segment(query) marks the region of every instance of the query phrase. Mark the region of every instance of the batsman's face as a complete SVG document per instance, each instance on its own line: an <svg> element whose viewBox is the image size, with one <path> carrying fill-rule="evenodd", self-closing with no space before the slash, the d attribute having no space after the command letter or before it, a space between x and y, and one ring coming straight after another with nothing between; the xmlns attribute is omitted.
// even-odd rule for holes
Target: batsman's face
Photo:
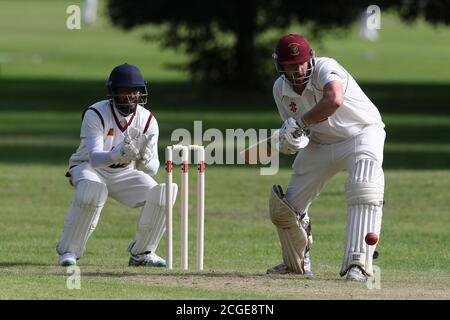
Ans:
<svg viewBox="0 0 450 320"><path fill-rule="evenodd" d="M280 68L282 68L281 72L287 77L287 79L294 83L299 83L303 82L308 74L308 66L309 62L308 61L302 64L292 64L284 65Z"/></svg>

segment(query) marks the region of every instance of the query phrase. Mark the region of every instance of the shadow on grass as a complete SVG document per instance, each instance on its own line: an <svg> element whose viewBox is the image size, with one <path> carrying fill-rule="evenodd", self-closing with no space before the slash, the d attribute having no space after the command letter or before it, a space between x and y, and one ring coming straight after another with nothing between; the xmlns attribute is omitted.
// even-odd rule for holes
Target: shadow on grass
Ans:
<svg viewBox="0 0 450 320"><path fill-rule="evenodd" d="M52 264L50 263L42 263L30 262L26 261L24 262L0 262L0 268L20 267L23 266L48 266Z"/></svg>
<svg viewBox="0 0 450 320"><path fill-rule="evenodd" d="M75 152L76 148L72 147L50 146L3 146L0 155L0 163L9 163L27 165L31 165L35 163L54 165L68 164L68 161L71 155Z"/></svg>
<svg viewBox="0 0 450 320"><path fill-rule="evenodd" d="M149 81L151 110L159 111L175 111L172 115L160 119L160 138L168 141L172 130L189 122L187 129L192 128L192 119L177 117L176 111L197 111L212 114L216 111L228 110L232 111L255 112L255 118L249 117L234 120L210 117L204 123L204 130L209 127L222 129L235 127L244 128L273 128L279 125L276 110L270 88L263 92L234 92L219 88L207 91L194 83L186 82L165 82ZM0 123L0 134L3 141L10 141L1 146L0 163L29 164L39 163L65 165L78 145L79 119L67 119L60 123L57 116L53 120L44 121L30 119L24 123ZM104 81L72 81L53 79L0 79L0 88L2 95L0 102L0 111L43 111L57 112L71 111L80 112L86 107L105 96ZM385 169L450 169L450 125L445 122L436 125L428 123L421 125L415 120L414 124L402 123L387 123L387 144L402 144L404 152L394 146L385 151ZM383 114L404 114L406 120L409 113L417 114L450 115L450 110L447 106L449 100L450 84L422 84L362 83L361 85L370 98L377 104ZM275 115L271 120L257 120L257 111L273 111ZM281 167L290 167L294 158L281 157ZM49 143L34 144L26 141L30 137ZM418 143L432 147L424 149L419 146L407 147ZM160 146L160 159L164 159L164 149ZM68 141L59 140L55 142L55 137Z"/></svg>
<svg viewBox="0 0 450 320"><path fill-rule="evenodd" d="M0 163L8 163L26 165L32 165L37 163L41 164L56 165L68 165L68 160L70 156L76 149L72 147L64 147L50 146L52 147L37 146L9 147L2 147L2 151L0 154ZM383 169L439 170L446 169L450 169L450 152L446 151L409 151L405 152L395 151L385 151ZM290 168L294 158L281 155L280 160L280 168ZM164 150L160 148L159 153L161 162L163 162L164 156ZM227 165L227 167L239 167L244 168L246 165ZM163 170L163 163L160 169ZM65 172L60 173L63 176Z"/></svg>
<svg viewBox="0 0 450 320"><path fill-rule="evenodd" d="M2 98L0 102L0 110L45 110L50 111L81 110L104 97L106 93L105 82L92 80L40 79L0 79L0 90ZM149 81L150 104L155 111L160 110L203 110L207 111L226 110L261 110L276 111L271 88L272 82L268 81L268 89L258 92L229 90L220 87L204 88L193 82L175 82L153 81ZM383 113L395 113L450 114L448 103L450 99L450 84L408 83L372 83L360 82L361 87Z"/></svg>
<svg viewBox="0 0 450 320"><path fill-rule="evenodd" d="M143 269L139 271L134 270L129 272L117 271L118 272L110 271L84 271L81 275L88 277L94 277L121 278L145 276L147 277L156 276L161 277L176 278L199 277L203 278L207 277L212 278L223 278L227 277L244 278L252 277L265 278L268 276L262 271L259 273L252 272L232 271L227 272L207 271L203 271L199 272L195 271L170 271L164 268L164 271L150 270L146 270L145 267L140 267ZM60 273L55 273L56 276ZM84 268L81 265L80 268Z"/></svg>

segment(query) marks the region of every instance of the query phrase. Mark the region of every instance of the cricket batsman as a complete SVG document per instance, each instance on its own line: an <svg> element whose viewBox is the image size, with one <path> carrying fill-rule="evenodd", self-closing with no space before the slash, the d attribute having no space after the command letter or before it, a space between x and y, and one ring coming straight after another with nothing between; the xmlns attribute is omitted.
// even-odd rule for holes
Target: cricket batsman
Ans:
<svg viewBox="0 0 450 320"><path fill-rule="evenodd" d="M114 68L107 81L108 99L95 103L83 112L79 147L69 160L69 170L66 175L74 187L74 197L66 215L63 234L55 249L59 255L59 265L64 266L75 265L84 253L87 241L95 229L108 196L131 208L142 207L137 223L136 238L127 246L130 253L129 265L165 267L166 261L155 253L165 230L165 183L159 184L152 178L157 172L160 164L158 156L158 142L159 130L157 121L153 114L145 108L148 94L147 84L137 66L125 63ZM176 198L177 185L173 184L173 202Z"/></svg>
<svg viewBox="0 0 450 320"><path fill-rule="evenodd" d="M273 94L283 125L280 130L279 151L285 154L297 154L292 167L293 171L285 195L279 185L273 185L270 197L270 217L278 232L282 250L283 262L268 270L267 273L294 273L312 275L310 255L310 246L312 242L310 219L308 212L310 206L333 176L344 169L349 174L345 186L348 211L347 218L346 238L340 274L348 280L364 282L373 274L372 260L376 245L369 246L364 240L367 233L372 232L380 234L384 193L383 152L385 137L384 124L377 108L364 93L350 74L336 60L326 57L316 57L306 38L298 34L288 34L279 39L273 58L279 76L273 87ZM310 139L305 148L305 139Z"/></svg>

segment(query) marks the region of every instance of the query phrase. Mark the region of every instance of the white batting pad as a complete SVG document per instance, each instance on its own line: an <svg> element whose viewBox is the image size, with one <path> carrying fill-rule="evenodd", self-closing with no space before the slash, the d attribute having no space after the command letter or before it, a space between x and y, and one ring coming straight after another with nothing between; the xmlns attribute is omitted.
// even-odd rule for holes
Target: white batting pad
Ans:
<svg viewBox="0 0 450 320"><path fill-rule="evenodd" d="M368 246L365 242L365 237L368 232L375 232L379 237L381 228L383 199L384 195L384 173L379 163L371 159L362 159L355 164L354 169L351 173L347 182L348 219L347 222L347 233L343 264L340 272L341 276L345 275L351 265L359 265L369 276L373 276L373 253L377 245Z"/></svg>
<svg viewBox="0 0 450 320"><path fill-rule="evenodd" d="M130 245L128 250L134 255L141 254L150 251L154 253L165 231L165 225L166 215L165 210L166 188L166 184L162 183L155 186L149 191L149 196L138 220L136 238ZM177 184L173 183L172 186L173 204L175 203L178 189Z"/></svg>
<svg viewBox="0 0 450 320"><path fill-rule="evenodd" d="M376 245L369 246L365 242L366 233L373 232L379 235L381 225L382 211L382 207L373 205L355 205L349 207L346 245L342 267L340 272L341 276L345 275L348 269L352 265L358 265L369 275L373 275L373 269L372 265L373 255Z"/></svg>
<svg viewBox="0 0 450 320"><path fill-rule="evenodd" d="M272 189L269 202L270 216L272 222L277 228L278 233L282 249L283 261L293 273L304 274L304 266L303 268L305 249L308 242L307 235L301 224L298 222L296 213L286 200L279 185L274 185Z"/></svg>
<svg viewBox="0 0 450 320"><path fill-rule="evenodd" d="M356 204L373 204L378 205L383 203L384 193L384 173L379 163L371 159L360 159L354 166L346 185L347 201L349 205Z"/></svg>
<svg viewBox="0 0 450 320"><path fill-rule="evenodd" d="M56 248L57 252L61 255L67 252L71 252L76 255L77 259L83 255L87 240L95 229L99 219L101 211L106 201L108 193L106 186L102 183L86 180L81 180L76 187L74 198L66 216L64 227L64 231L61 239Z"/></svg>

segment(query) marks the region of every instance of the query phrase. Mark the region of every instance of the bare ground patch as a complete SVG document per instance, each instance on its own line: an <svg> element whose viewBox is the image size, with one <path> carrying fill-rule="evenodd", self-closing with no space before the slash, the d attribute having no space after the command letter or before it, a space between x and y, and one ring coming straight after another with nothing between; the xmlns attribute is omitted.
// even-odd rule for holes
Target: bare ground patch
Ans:
<svg viewBox="0 0 450 320"><path fill-rule="evenodd" d="M383 270L379 289L368 289L366 284L343 281L335 272L317 272L311 280L299 275L268 275L256 272L210 271L199 273L172 271L144 268L86 266L81 268L81 276L86 278L123 283L133 283L152 286L178 288L204 289L213 293L230 293L255 295L258 299L269 299L318 300L322 299L351 300L356 299L395 300L400 299L405 300L414 299L425 300L429 299L450 300L450 275L447 271L428 272ZM16 266L4 267L3 271L56 276L65 276L65 269L58 267L44 265L40 266ZM191 299L187 295L185 299Z"/></svg>
<svg viewBox="0 0 450 320"><path fill-rule="evenodd" d="M348 282L331 273L324 273L316 276L310 280L298 275L270 275L250 273L233 273L227 272L195 274L183 273L167 273L138 274L121 277L119 281L129 281L143 284L176 287L191 288L232 293L248 293L266 297L268 299L395 299L450 299L450 276L446 274L439 274L429 275L418 273L395 272L391 273L387 272L383 275L379 289L369 289L365 284Z"/></svg>

